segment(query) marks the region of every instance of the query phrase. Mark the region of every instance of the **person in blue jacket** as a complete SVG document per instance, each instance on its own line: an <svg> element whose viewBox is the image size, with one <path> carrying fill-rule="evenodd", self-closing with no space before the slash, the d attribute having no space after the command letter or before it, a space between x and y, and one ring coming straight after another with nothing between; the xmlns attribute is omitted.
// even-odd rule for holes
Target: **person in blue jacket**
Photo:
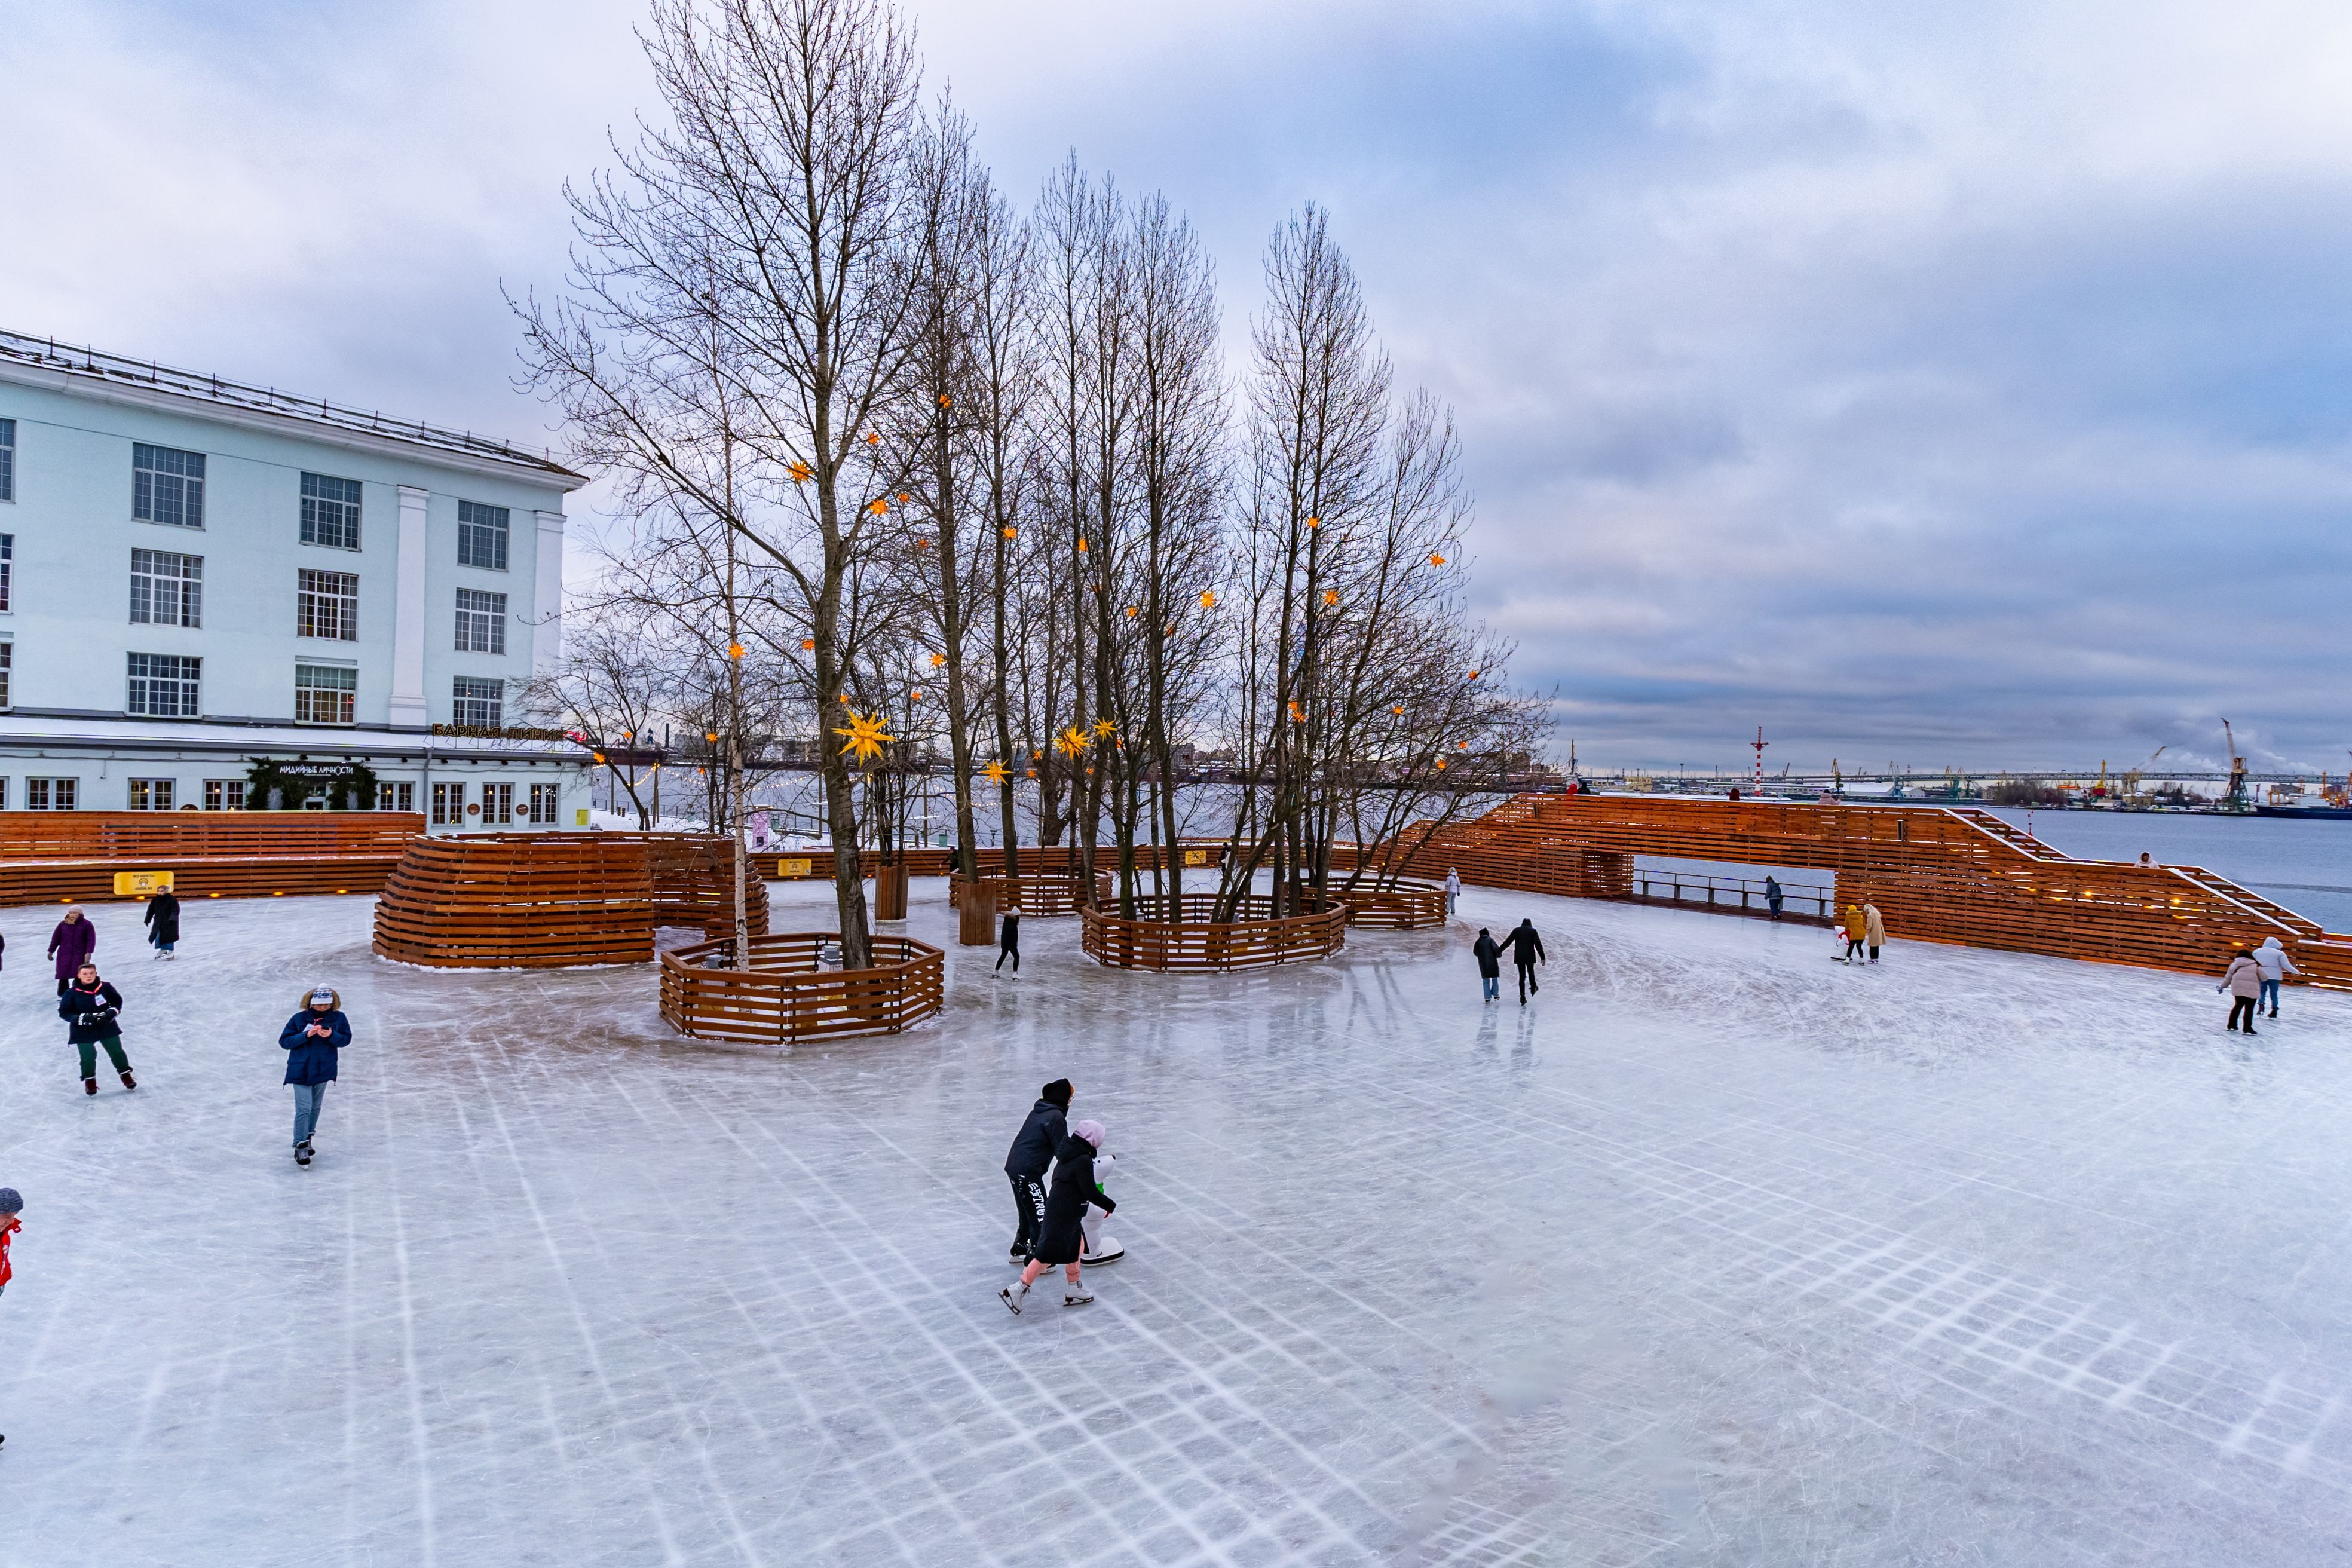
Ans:
<svg viewBox="0 0 2352 1568"><path fill-rule="evenodd" d="M303 1008L289 1018L281 1032L280 1045L289 1054L284 1082L295 1089L294 1154L298 1165L308 1167L314 1155L312 1141L327 1086L337 1079L339 1050L350 1044L352 1037L348 1020L341 1010L339 994L331 987L321 985L309 993Z"/></svg>

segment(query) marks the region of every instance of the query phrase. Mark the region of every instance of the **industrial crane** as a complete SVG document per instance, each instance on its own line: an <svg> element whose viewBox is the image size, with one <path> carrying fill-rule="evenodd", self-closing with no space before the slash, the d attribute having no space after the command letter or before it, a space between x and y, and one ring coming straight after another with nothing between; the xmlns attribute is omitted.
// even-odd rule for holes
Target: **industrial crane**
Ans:
<svg viewBox="0 0 2352 1568"><path fill-rule="evenodd" d="M2229 774L2227 791L2222 804L2225 810L2241 811L2249 809L2245 784L2247 761L2236 752L2233 731L2228 720L2223 718L2226 747L2229 758Z"/></svg>

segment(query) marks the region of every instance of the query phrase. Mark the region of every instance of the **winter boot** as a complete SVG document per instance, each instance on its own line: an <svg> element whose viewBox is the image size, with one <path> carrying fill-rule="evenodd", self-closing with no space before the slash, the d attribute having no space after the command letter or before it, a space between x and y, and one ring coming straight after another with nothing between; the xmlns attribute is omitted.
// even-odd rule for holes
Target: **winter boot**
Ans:
<svg viewBox="0 0 2352 1568"><path fill-rule="evenodd" d="M84 1079L86 1094L93 1096L98 1093L97 1080L93 1078Z"/></svg>
<svg viewBox="0 0 2352 1568"><path fill-rule="evenodd" d="M1030 1288L1027 1282L1000 1289L1000 1298L1012 1312L1018 1316L1023 1310L1023 1302Z"/></svg>
<svg viewBox="0 0 2352 1568"><path fill-rule="evenodd" d="M311 1162L312 1154L310 1144L306 1142L295 1146L294 1156L298 1166L307 1167Z"/></svg>
<svg viewBox="0 0 2352 1568"><path fill-rule="evenodd" d="M1093 1303L1095 1299L1091 1293L1075 1292L1066 1295L1064 1304L1066 1308L1076 1307Z"/></svg>
<svg viewBox="0 0 2352 1568"><path fill-rule="evenodd" d="M126 1089L135 1089L137 1086L132 1074L130 1070L124 1069L120 1073L121 1080Z"/></svg>

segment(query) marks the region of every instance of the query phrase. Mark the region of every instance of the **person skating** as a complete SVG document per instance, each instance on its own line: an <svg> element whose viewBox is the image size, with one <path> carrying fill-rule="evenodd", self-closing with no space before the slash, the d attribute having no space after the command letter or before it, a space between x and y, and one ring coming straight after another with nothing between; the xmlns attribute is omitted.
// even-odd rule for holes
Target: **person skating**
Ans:
<svg viewBox="0 0 2352 1568"><path fill-rule="evenodd" d="M1106 1214L1116 1213L1117 1203L1100 1190L1094 1174L1094 1157L1104 1141L1105 1130L1097 1121L1083 1121L1076 1124L1056 1150L1053 1182L1035 1252L1024 1267L1018 1286L1001 1289L1000 1298L1014 1314L1021 1313L1027 1291L1041 1274L1056 1263L1065 1267L1068 1288L1063 1305L1072 1307L1092 1303L1094 1297L1082 1289L1083 1220L1089 1202L1102 1207Z"/></svg>
<svg viewBox="0 0 2352 1568"><path fill-rule="evenodd" d="M1482 987L1482 1005L1498 1001L1501 951L1486 928L1480 928L1472 951L1477 963Z"/></svg>
<svg viewBox="0 0 2352 1568"><path fill-rule="evenodd" d="M2234 997L2227 1028L2233 1031L2238 1029L2241 1017L2244 1019L2243 1034L2254 1036L2253 1020L2259 1009L2261 969L2250 952L2241 948L2231 963L2217 991L2227 991Z"/></svg>
<svg viewBox="0 0 2352 1568"><path fill-rule="evenodd" d="M1845 961L1850 963L1861 956L1866 943L1867 928L1862 910L1859 905L1848 905L1844 928L1846 942Z"/></svg>
<svg viewBox="0 0 2352 1568"><path fill-rule="evenodd" d="M284 1083L295 1089L293 1146L297 1164L307 1167L314 1158L313 1138L326 1088L337 1079L340 1049L351 1044L350 1023L340 1008L340 996L331 987L320 985L307 994L302 1009L292 1015L281 1031L280 1045L289 1054Z"/></svg>
<svg viewBox="0 0 2352 1568"><path fill-rule="evenodd" d="M1449 867L1444 884L1446 900L1446 912L1451 917L1455 911L1462 887L1456 868Z"/></svg>
<svg viewBox="0 0 2352 1568"><path fill-rule="evenodd" d="M1004 1168L1013 1188L1018 1219L1009 1261L1019 1265L1031 1259L1044 1223L1047 1201L1044 1179L1055 1152L1067 1136L1066 1115L1075 1089L1066 1078L1045 1084L1011 1146Z"/></svg>
<svg viewBox="0 0 2352 1568"><path fill-rule="evenodd" d="M79 906L69 906L53 932L48 944L48 952L54 958L58 996L64 995L82 964L93 957L97 939L95 928Z"/></svg>
<svg viewBox="0 0 2352 1568"><path fill-rule="evenodd" d="M1868 963L1874 964L1878 963L1880 950L1885 942L1885 931L1881 914L1874 903L1865 903L1863 908L1866 941L1868 948Z"/></svg>
<svg viewBox="0 0 2352 1568"><path fill-rule="evenodd" d="M124 1002L116 988L100 979L95 963L82 963L58 1001L58 1016L68 1023L68 1042L78 1048L79 1068L87 1095L96 1095L96 1050L101 1044L127 1090L137 1087L120 1037L119 1013Z"/></svg>
<svg viewBox="0 0 2352 1568"><path fill-rule="evenodd" d="M10 1244L15 1235L21 1227L20 1216L25 1204L16 1189L0 1187L0 1293L5 1293L5 1287L13 1276L13 1269L9 1256ZM5 1444L5 1436L0 1436L0 1444Z"/></svg>
<svg viewBox="0 0 2352 1568"><path fill-rule="evenodd" d="M153 894L148 901L142 921L149 928L151 942L156 950L156 958L167 960L174 957L174 948L179 937L180 906L175 895L170 889L163 889Z"/></svg>
<svg viewBox="0 0 2352 1568"><path fill-rule="evenodd" d="M1536 964L1540 962L1548 964L1548 958L1530 919L1523 918L1521 924L1511 931L1503 943L1511 949L1517 980L1520 1004L1525 1005L1530 994L1540 989L1534 973Z"/></svg>
<svg viewBox="0 0 2352 1568"><path fill-rule="evenodd" d="M1782 919L1783 891L1773 877L1769 873L1765 880L1764 892L1769 911L1769 918L1776 922Z"/></svg>
<svg viewBox="0 0 2352 1568"><path fill-rule="evenodd" d="M2256 1009L2258 1013L2267 1010L2267 1017L2277 1019L2279 996L2284 975L2301 973L2276 937L2271 936L2251 954L2263 974Z"/></svg>
<svg viewBox="0 0 2352 1568"><path fill-rule="evenodd" d="M1000 928L1000 954L992 972L1001 971L1008 956L1012 961L1016 978L1020 969L1019 936L1019 910L1006 910L1002 918Z"/></svg>

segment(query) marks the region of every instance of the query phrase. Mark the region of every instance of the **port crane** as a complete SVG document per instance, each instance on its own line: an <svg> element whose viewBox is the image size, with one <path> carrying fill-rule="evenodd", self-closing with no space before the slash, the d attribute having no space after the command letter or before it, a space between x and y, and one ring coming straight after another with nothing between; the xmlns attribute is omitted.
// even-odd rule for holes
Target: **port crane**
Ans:
<svg viewBox="0 0 2352 1568"><path fill-rule="evenodd" d="M2248 809L2249 804L2246 795L2247 760L2237 752L2233 731L2228 720L2223 718L2226 749L2229 760L2229 773L2227 789L2222 805L2224 809L2237 811Z"/></svg>

